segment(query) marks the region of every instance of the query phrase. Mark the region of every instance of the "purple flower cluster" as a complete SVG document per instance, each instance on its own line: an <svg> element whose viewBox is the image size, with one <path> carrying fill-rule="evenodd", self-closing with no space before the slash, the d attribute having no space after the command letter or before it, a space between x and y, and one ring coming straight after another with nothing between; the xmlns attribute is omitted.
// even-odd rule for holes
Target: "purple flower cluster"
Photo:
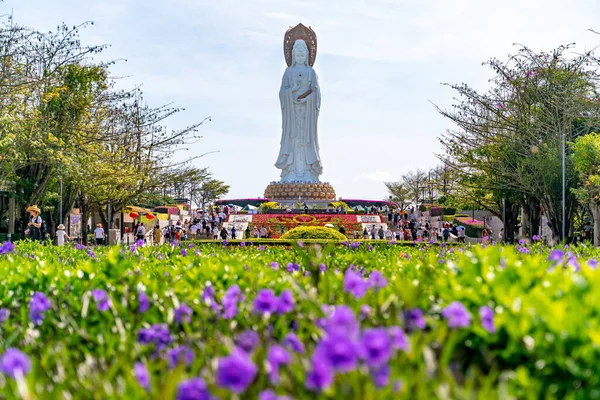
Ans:
<svg viewBox="0 0 600 400"><path fill-rule="evenodd" d="M279 396L271 389L267 389L259 394L258 399L259 400L289 400L291 399L287 396Z"/></svg>
<svg viewBox="0 0 600 400"><path fill-rule="evenodd" d="M223 312L223 319L231 319L236 316L238 311L237 307L238 303L241 299L241 292L239 286L234 284L226 290L225 294L222 300Z"/></svg>
<svg viewBox="0 0 600 400"><path fill-rule="evenodd" d="M167 357L169 364L170 368L173 369L177 367L182 362L186 367L190 366L194 359L194 354L192 350L187 346L177 346L167 352Z"/></svg>
<svg viewBox="0 0 600 400"><path fill-rule="evenodd" d="M209 400L212 398L206 384L202 378L198 377L180 382L177 388L176 400Z"/></svg>
<svg viewBox="0 0 600 400"><path fill-rule="evenodd" d="M15 247L13 243L9 241L2 243L2 245L0 247L0 255L12 253L13 252Z"/></svg>
<svg viewBox="0 0 600 400"><path fill-rule="evenodd" d="M96 289L92 291L92 296L94 299L96 303L97 309L102 312L108 311L109 307L109 303L108 296L106 292L106 291L100 289Z"/></svg>
<svg viewBox="0 0 600 400"><path fill-rule="evenodd" d="M141 291L138 294L138 300L139 304L138 309L140 313L144 313L149 309L150 303L149 305L149 300L145 292Z"/></svg>
<svg viewBox="0 0 600 400"><path fill-rule="evenodd" d="M145 365L141 362L137 362L134 366L133 373L137 381L146 391L150 391L150 375Z"/></svg>
<svg viewBox="0 0 600 400"><path fill-rule="evenodd" d="M191 318L192 312L193 312L191 308L186 305L187 304L182 303L179 307L175 308L174 313L175 321L176 319L177 324L181 325L184 321L189 324Z"/></svg>
<svg viewBox="0 0 600 400"><path fill-rule="evenodd" d="M143 328L139 330L138 335L138 342L145 344L154 344L158 351L162 349L172 342L172 340L167 324L155 324L148 328Z"/></svg>
<svg viewBox="0 0 600 400"><path fill-rule="evenodd" d="M246 330L237 336L236 340L236 344L238 348L249 354L253 352L258 345L260 340L257 332L252 330Z"/></svg>
<svg viewBox="0 0 600 400"><path fill-rule="evenodd" d="M482 326L490 333L494 333L496 330L494 323L494 312L490 307L486 306L482 306L479 310L479 314L481 319Z"/></svg>
<svg viewBox="0 0 600 400"><path fill-rule="evenodd" d="M234 349L232 353L227 357L219 359L217 368L216 379L218 386L239 394L245 391L255 378L257 373L257 367L246 353L238 349Z"/></svg>
<svg viewBox="0 0 600 400"><path fill-rule="evenodd" d="M31 363L29 357L25 354L19 350L15 348L8 348L2 356L0 360L0 368L3 373L12 377L13 378L26 375L31 369Z"/></svg>
<svg viewBox="0 0 600 400"><path fill-rule="evenodd" d="M470 326L471 320L471 315L462 303L458 301L454 301L442 310L442 314L448 321L448 326L451 328L455 328L466 327Z"/></svg>
<svg viewBox="0 0 600 400"><path fill-rule="evenodd" d="M344 276L344 292L352 294L356 299L360 298L364 296L368 288L368 284L360 273L356 272L349 268L346 272Z"/></svg>
<svg viewBox="0 0 600 400"><path fill-rule="evenodd" d="M10 313L8 309L4 308L0 308L0 323L4 323L8 318Z"/></svg>
<svg viewBox="0 0 600 400"><path fill-rule="evenodd" d="M330 386L336 373L354 371L359 365L361 359L369 369L373 380L377 387L388 386L390 373L388 364L395 351L400 350L407 351L409 347L408 337L400 327L383 328L379 327L364 329L361 334L358 321L349 307L341 305L334 308L323 325L327 335L318 343L312 358L312 367L306 378L306 386L309 390L321 391Z"/></svg>
<svg viewBox="0 0 600 400"><path fill-rule="evenodd" d="M51 306L50 302L47 298L44 293L39 292L35 292L32 296L29 303L29 316L35 325L41 325L44 319L45 313Z"/></svg>
<svg viewBox="0 0 600 400"><path fill-rule="evenodd" d="M270 381L274 384L279 384L279 370L280 366L287 365L291 361L291 357L285 348L279 345L274 345L269 348L267 356L267 360L268 364Z"/></svg>
<svg viewBox="0 0 600 400"><path fill-rule="evenodd" d="M293 311L295 304L293 294L290 290L284 290L278 298L271 289L261 289L258 293L254 300L254 312L258 314L272 314L276 312L279 314L284 314Z"/></svg>

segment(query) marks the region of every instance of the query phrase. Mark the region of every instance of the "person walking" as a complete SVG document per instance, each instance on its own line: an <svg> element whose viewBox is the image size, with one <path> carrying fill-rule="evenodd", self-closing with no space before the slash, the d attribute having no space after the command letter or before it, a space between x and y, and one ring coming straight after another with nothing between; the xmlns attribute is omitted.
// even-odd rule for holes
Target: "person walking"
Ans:
<svg viewBox="0 0 600 400"><path fill-rule="evenodd" d="M157 224L154 228L152 234L153 238L153 242L155 245L159 245L161 244L162 236L162 230L161 230L159 225Z"/></svg>
<svg viewBox="0 0 600 400"><path fill-rule="evenodd" d="M98 223L96 228L94 232L96 244L99 245L104 245L105 233L101 223Z"/></svg>
<svg viewBox="0 0 600 400"><path fill-rule="evenodd" d="M145 226L142 224L141 224L137 227L136 234L136 241L137 241L141 240L145 242L145 238L146 232Z"/></svg>
<svg viewBox="0 0 600 400"><path fill-rule="evenodd" d="M66 242L67 240L71 240L71 239L65 231L65 227L63 224L59 224L57 228L57 231L55 235L57 239L57 246L63 246Z"/></svg>

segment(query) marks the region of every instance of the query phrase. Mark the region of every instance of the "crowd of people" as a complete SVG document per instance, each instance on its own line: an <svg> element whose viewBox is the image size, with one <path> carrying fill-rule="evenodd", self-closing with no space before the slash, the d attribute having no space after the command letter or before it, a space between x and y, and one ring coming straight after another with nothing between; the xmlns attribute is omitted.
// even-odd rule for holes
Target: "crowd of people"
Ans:
<svg viewBox="0 0 600 400"><path fill-rule="evenodd" d="M135 223L132 231L136 241L142 240L146 243L150 242L156 244L193 239L208 239L219 240L260 238L267 239L276 237L270 226L247 226L243 232L241 225L231 224L228 229L225 225L229 214L237 211L227 206L215 206L205 210L199 209L193 212L190 219L171 221L168 226L161 227L159 223L149 230L140 222ZM353 235L355 239L411 241L435 241L444 242L449 241L466 242L465 228L451 223L436 224L436 227L429 219L424 219L420 213L413 208L402 210L393 209L387 206L377 207L373 206L365 209L365 214L387 216L387 224L378 223L364 228L362 232L354 230ZM43 240L45 236L45 224L41 217L39 208L35 205L28 208L29 218L25 235L32 240ZM55 236L57 245L62 246L72 238L66 233L64 225L60 224L57 228ZM101 245L106 242L106 234L101 223L98 223L93 233L96 244ZM326 213L346 214L345 207L332 207L327 206ZM486 226L482 231L484 242L491 237L491 231ZM287 228L281 227L281 232L276 232L282 236ZM339 231L346 235L344 227L340 226ZM500 232L499 241L504 233Z"/></svg>

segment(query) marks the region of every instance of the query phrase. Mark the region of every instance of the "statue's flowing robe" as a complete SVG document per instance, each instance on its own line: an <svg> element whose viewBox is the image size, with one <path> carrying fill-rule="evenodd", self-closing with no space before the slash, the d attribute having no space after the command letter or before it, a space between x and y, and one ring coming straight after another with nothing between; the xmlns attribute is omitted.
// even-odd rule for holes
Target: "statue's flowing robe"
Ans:
<svg viewBox="0 0 600 400"><path fill-rule="evenodd" d="M279 94L282 111L282 134L280 152L275 166L282 170L281 181L318 181L318 177L322 172L322 166L319 154L319 147L317 133L317 122L320 109L321 96L316 73L310 66L309 82L312 93L306 97L304 117L302 117L304 129L298 129L295 104L295 98L303 93L292 94L293 80L292 68L288 67L284 74Z"/></svg>

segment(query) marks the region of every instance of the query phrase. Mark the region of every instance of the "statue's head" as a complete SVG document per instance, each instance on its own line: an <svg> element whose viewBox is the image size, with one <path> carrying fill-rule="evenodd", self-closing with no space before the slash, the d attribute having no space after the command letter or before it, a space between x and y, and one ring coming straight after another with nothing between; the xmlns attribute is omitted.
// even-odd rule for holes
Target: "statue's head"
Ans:
<svg viewBox="0 0 600 400"><path fill-rule="evenodd" d="M306 44L304 40L297 40L294 44L292 51L293 65L308 65L308 49Z"/></svg>

